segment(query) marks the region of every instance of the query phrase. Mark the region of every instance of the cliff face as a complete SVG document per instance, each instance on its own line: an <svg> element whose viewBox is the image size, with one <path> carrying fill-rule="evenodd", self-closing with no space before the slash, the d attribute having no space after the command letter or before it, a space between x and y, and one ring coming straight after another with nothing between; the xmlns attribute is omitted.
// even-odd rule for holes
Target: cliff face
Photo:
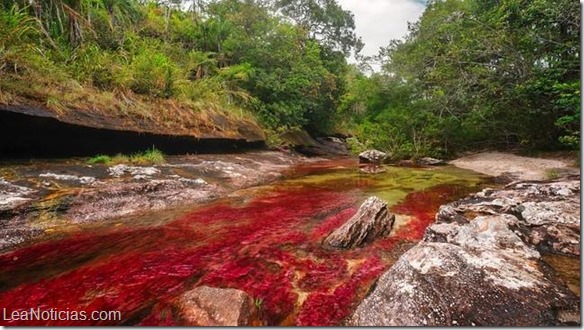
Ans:
<svg viewBox="0 0 584 330"><path fill-rule="evenodd" d="M125 153L148 149L153 146L169 154L225 151L251 147L258 147L264 144L264 133L255 121L228 115L217 111L205 113L190 111L186 109L161 109L159 114L141 116L135 113L124 113L114 110L107 112L95 109L67 109L63 111L54 111L41 104L28 102L12 105L0 105L0 158L35 157L90 156L100 153Z"/></svg>

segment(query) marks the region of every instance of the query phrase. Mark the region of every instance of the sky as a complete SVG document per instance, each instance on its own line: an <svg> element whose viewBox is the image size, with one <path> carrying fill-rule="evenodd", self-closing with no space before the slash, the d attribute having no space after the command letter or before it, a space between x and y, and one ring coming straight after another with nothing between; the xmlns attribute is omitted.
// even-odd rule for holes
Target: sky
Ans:
<svg viewBox="0 0 584 330"><path fill-rule="evenodd" d="M376 55L380 47L388 45L390 40L404 37L407 33L407 22L415 22L422 13L425 7L425 0L337 0L340 5L346 10L350 10L355 16L356 30L357 35L360 36L365 44L361 54L366 55Z"/></svg>

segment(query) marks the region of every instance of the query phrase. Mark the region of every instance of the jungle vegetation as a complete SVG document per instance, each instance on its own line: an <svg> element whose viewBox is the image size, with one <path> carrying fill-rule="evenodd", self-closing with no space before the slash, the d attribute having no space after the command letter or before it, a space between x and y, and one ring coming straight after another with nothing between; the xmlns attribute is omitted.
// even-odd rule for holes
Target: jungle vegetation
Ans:
<svg viewBox="0 0 584 330"><path fill-rule="evenodd" d="M426 155L444 157L459 151L479 148L580 149L580 4L572 0L430 0L419 21L410 23L408 35L399 40L393 40L373 58L359 56L363 41L355 34L354 16L332 0L0 0L0 103L9 104L22 99L35 100L56 111L92 106L121 113L140 111L145 117L160 111L160 102L200 113L222 111L237 118L258 121L271 136L289 129L303 129L313 135L340 134L350 137L355 150L372 147L387 151L395 158L413 158ZM366 72L368 60L382 63L381 72ZM350 65L346 59L353 53L362 63Z"/></svg>

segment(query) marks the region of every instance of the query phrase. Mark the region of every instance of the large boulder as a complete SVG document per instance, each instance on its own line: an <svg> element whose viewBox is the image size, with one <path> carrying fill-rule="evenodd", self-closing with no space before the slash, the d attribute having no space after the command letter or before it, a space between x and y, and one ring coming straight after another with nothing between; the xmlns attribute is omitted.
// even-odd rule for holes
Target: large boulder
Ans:
<svg viewBox="0 0 584 330"><path fill-rule="evenodd" d="M335 137L322 137L314 139L304 130L290 130L283 133L279 136L283 143L291 147L299 153L309 156L325 156L336 155L343 156L348 155L347 143L343 140Z"/></svg>
<svg viewBox="0 0 584 330"><path fill-rule="evenodd" d="M540 260L539 252L525 244L509 227L509 223L515 221L511 215L477 217L473 222L461 225L455 222L435 225L431 232L439 232L438 242L433 242L430 235L402 256L378 281L375 288L346 321L346 325L357 326L470 326L477 325L500 326L534 326L579 324L579 299L561 282L556 278L552 270Z"/></svg>
<svg viewBox="0 0 584 330"><path fill-rule="evenodd" d="M253 299L247 294L241 290L225 288L216 288L204 286L200 286L179 296L174 306L178 312L178 317L180 321L180 325L187 326L243 326L264 325Z"/></svg>
<svg viewBox="0 0 584 330"><path fill-rule="evenodd" d="M580 256L580 181L572 180L546 183L528 182L513 183L500 190L486 189L459 201L442 206L437 215L437 223L445 223L456 222L460 224L469 223L475 216L510 214L514 220L507 224L527 243L533 246L541 252L557 253L576 256Z"/></svg>
<svg viewBox="0 0 584 330"><path fill-rule="evenodd" d="M378 198L373 196L368 198L361 206L356 214L344 224L329 234L323 241L323 245L327 247L348 249L362 246L370 242L379 237L384 236L389 234L395 220L395 215L389 213L387 207L387 203Z"/></svg>
<svg viewBox="0 0 584 330"><path fill-rule="evenodd" d="M374 149L370 149L372 150L367 150L360 153L359 155L359 159L360 163L377 163L377 164L382 162L387 158L387 154L378 150Z"/></svg>

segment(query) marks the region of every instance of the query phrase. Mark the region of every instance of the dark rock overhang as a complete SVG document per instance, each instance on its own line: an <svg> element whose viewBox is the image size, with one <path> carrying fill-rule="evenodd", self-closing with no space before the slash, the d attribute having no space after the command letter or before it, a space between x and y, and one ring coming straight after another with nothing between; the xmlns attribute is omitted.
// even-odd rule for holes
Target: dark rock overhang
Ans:
<svg viewBox="0 0 584 330"><path fill-rule="evenodd" d="M39 106L16 105L12 106L0 105L0 159L27 158L53 158L77 156L92 156L100 154L132 153L155 147L167 154L202 153L230 152L248 148L264 147L263 134L257 126L244 121L234 131L233 127L238 123L228 122L229 130L222 131L215 126L211 128L207 126L199 127L190 134L188 130L157 126L155 122L143 118L135 119L109 117L91 112L77 111L69 111L64 115L58 115ZM215 118L218 122L230 120L226 118Z"/></svg>

